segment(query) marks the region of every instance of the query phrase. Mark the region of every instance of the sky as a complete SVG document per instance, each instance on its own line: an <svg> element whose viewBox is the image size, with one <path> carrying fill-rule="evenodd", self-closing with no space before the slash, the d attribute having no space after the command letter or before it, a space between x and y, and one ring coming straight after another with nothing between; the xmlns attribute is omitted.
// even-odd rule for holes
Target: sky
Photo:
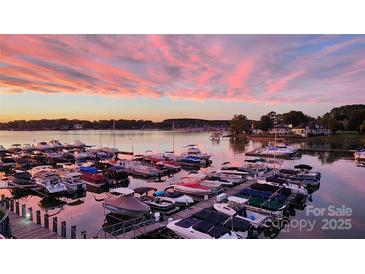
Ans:
<svg viewBox="0 0 365 274"><path fill-rule="evenodd" d="M365 103L365 35L0 35L0 121L21 119L60 118L75 118L92 120L105 119L144 119L159 121L168 118L230 119L234 114L244 113L249 119L256 119L272 110L280 113L296 109L315 117L323 114L334 107L347 104Z"/></svg>

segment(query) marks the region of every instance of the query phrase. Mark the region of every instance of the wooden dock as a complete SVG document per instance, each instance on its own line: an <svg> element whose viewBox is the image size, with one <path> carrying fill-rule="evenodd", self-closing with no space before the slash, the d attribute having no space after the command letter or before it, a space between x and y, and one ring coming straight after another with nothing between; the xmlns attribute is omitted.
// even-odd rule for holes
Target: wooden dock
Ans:
<svg viewBox="0 0 365 274"><path fill-rule="evenodd" d="M212 207L216 200L216 196L211 196L208 200L204 200L195 204L187 208L172 215L168 216L168 218L176 219L180 219L187 218L200 211L206 208ZM153 232L166 226L167 224L167 220L162 220L164 221L157 222L138 228L117 236L118 239L128 239L137 238L143 235ZM241 184L234 187L225 189L224 193L230 196L245 188L249 187L253 182L246 182Z"/></svg>
<svg viewBox="0 0 365 274"><path fill-rule="evenodd" d="M14 238L19 239L61 239L62 237L58 235L58 234L35 223L14 213L9 211L9 219L11 227L12 234Z"/></svg>

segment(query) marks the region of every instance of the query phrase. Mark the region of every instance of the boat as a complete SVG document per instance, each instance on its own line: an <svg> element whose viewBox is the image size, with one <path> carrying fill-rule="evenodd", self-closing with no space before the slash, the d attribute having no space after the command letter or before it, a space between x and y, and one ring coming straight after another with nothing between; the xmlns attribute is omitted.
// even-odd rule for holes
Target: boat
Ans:
<svg viewBox="0 0 365 274"><path fill-rule="evenodd" d="M50 140L49 142L49 146L54 149L58 149L63 148L63 146L59 140Z"/></svg>
<svg viewBox="0 0 365 274"><path fill-rule="evenodd" d="M356 160L365 160L365 149L361 149L357 150L354 154L355 161Z"/></svg>
<svg viewBox="0 0 365 274"><path fill-rule="evenodd" d="M211 162L212 161L196 156L183 156L179 158L178 162L183 166L196 166L198 167L202 166L206 166L210 164Z"/></svg>
<svg viewBox="0 0 365 274"><path fill-rule="evenodd" d="M259 152L259 155L267 156L265 155L272 156L279 156L277 157L284 156L291 156L297 153L298 149L287 145L283 143L281 144L271 144L266 147Z"/></svg>
<svg viewBox="0 0 365 274"><path fill-rule="evenodd" d="M145 177L158 177L163 175L163 173L159 170L151 166L147 166L142 164L136 163L131 165L130 166L127 170L133 175L135 175Z"/></svg>
<svg viewBox="0 0 365 274"><path fill-rule="evenodd" d="M10 148L9 147L9 151L13 152L17 152L21 151L21 149L22 145L20 144L12 144Z"/></svg>
<svg viewBox="0 0 365 274"><path fill-rule="evenodd" d="M0 153L4 153L7 152L7 148L6 150L5 147L2 145L0 145Z"/></svg>
<svg viewBox="0 0 365 274"><path fill-rule="evenodd" d="M202 184L203 183L199 180L191 180L191 178L185 177L181 179L180 183L176 184L172 186L174 190L180 192L188 194L199 195L203 196L205 195L209 195L214 193L213 188Z"/></svg>
<svg viewBox="0 0 365 274"><path fill-rule="evenodd" d="M178 163L174 161L169 160L166 160L162 161L156 162L156 166L159 167L165 168L173 172L177 172L181 170L181 165Z"/></svg>
<svg viewBox="0 0 365 274"><path fill-rule="evenodd" d="M58 173L60 176L67 189L73 192L80 191L84 191L86 190L86 186L87 184L85 180L81 179L82 175L83 175L81 172L65 170L59 170Z"/></svg>
<svg viewBox="0 0 365 274"><path fill-rule="evenodd" d="M115 213L131 217L137 217L141 216L150 212L151 210L150 206L136 198L131 195L135 192L132 190L130 191L119 191L118 195L110 194L103 202L103 207Z"/></svg>
<svg viewBox="0 0 365 274"><path fill-rule="evenodd" d="M35 186L35 182L32 178L32 175L28 172L21 170L13 170L10 175L9 178L9 180L10 184L16 187L22 187L20 188L29 187Z"/></svg>
<svg viewBox="0 0 365 274"><path fill-rule="evenodd" d="M79 140L75 140L72 145L72 147L77 148L83 148L87 145L85 144Z"/></svg>
<svg viewBox="0 0 365 274"><path fill-rule="evenodd" d="M34 149L34 146L30 144L23 144L21 148L23 151L29 151Z"/></svg>
<svg viewBox="0 0 365 274"><path fill-rule="evenodd" d="M283 187L291 190L291 192L297 194L308 195L308 192L306 188L302 185L291 183L288 181L284 179L272 177L268 177L265 179L257 179L256 182L260 184L269 185L280 187Z"/></svg>
<svg viewBox="0 0 365 274"><path fill-rule="evenodd" d="M232 218L228 217L224 214L213 210L208 209L204 209L192 215L191 217L183 219L179 219L172 221L167 224L167 228L174 232L177 235L183 238L188 239L232 239L247 238L250 224L244 220L237 220L237 217L232 223Z"/></svg>
<svg viewBox="0 0 365 274"><path fill-rule="evenodd" d="M207 160L209 160L211 156L211 155L206 153L202 153L198 145L194 144L190 144L186 146L185 145L186 151L182 153L182 155L183 157L188 156L192 156Z"/></svg>
<svg viewBox="0 0 365 274"><path fill-rule="evenodd" d="M87 182L86 183L86 184L91 187L98 188L106 187L108 183L108 181L106 177L101 173L97 172L93 173L87 171L94 171L94 168L89 168L87 169L83 168L83 170L80 166L80 170L82 174L81 179Z"/></svg>
<svg viewBox="0 0 365 274"><path fill-rule="evenodd" d="M53 170L53 167L49 165L40 165L42 166L38 166L34 167L31 169L29 171L32 176L35 176L37 173L47 171L49 172Z"/></svg>
<svg viewBox="0 0 365 274"><path fill-rule="evenodd" d="M55 173L44 170L37 173L33 176L33 180L34 178L36 184L42 188L47 194L52 195L59 195L63 194L67 192L67 188L66 187L63 183L60 177Z"/></svg>
<svg viewBox="0 0 365 274"><path fill-rule="evenodd" d="M245 220L251 223L255 228L263 227L267 227L271 226L272 222L270 217L264 214L261 214L251 210L246 210L246 206L248 199L232 196L227 197L227 203L216 203L212 206L217 211L229 216L234 216Z"/></svg>
<svg viewBox="0 0 365 274"><path fill-rule="evenodd" d="M186 206L190 205L194 203L194 201L192 197L182 193L178 192L173 192L165 190L163 191L156 191L153 195L161 198L167 201L173 201L177 206L181 205Z"/></svg>
<svg viewBox="0 0 365 274"><path fill-rule="evenodd" d="M50 145L47 144L47 142L41 141L42 142L38 142L34 147L35 149L43 151L43 150L47 150L51 148Z"/></svg>
<svg viewBox="0 0 365 274"><path fill-rule="evenodd" d="M223 186L233 186L244 182L245 180L246 182L246 178L243 178L241 175L229 174L218 172L209 172L211 173L207 173L203 179L203 180L208 181L215 181L219 183Z"/></svg>
<svg viewBox="0 0 365 274"><path fill-rule="evenodd" d="M175 202L170 200L166 200L160 197L156 196L149 196L147 193L151 191L156 192L156 188L146 187L140 187L134 189L134 193L140 194L139 195L139 200L143 202L150 206L153 209L164 211L170 210L174 208L175 208Z"/></svg>
<svg viewBox="0 0 365 274"><path fill-rule="evenodd" d="M16 166L16 162L12 157L8 156L5 156L0 158L0 168L5 169L3 170L7 170L14 169Z"/></svg>

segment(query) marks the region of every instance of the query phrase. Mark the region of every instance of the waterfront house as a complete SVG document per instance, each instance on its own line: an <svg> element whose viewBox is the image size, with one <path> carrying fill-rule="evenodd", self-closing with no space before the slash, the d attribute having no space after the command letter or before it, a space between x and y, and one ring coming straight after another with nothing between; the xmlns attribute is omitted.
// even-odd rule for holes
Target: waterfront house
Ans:
<svg viewBox="0 0 365 274"><path fill-rule="evenodd" d="M77 130L79 130L83 128L81 124L74 124L73 128Z"/></svg>
<svg viewBox="0 0 365 274"><path fill-rule="evenodd" d="M300 124L294 128L292 130L293 133L302 137L314 136L321 135L328 135L332 134L332 130L330 129L325 128L315 121L308 121L310 122Z"/></svg>
<svg viewBox="0 0 365 274"><path fill-rule="evenodd" d="M292 129L289 125L281 124L277 124L279 125L274 125L272 129L267 133L272 134L276 134L281 135L292 134Z"/></svg>

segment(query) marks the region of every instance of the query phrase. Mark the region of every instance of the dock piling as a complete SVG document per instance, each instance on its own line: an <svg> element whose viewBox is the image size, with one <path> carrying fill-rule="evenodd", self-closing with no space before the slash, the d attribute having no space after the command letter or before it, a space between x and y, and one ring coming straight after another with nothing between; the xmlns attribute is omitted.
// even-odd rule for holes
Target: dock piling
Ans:
<svg viewBox="0 0 365 274"><path fill-rule="evenodd" d="M76 239L76 225L72 226L71 227L71 239Z"/></svg>
<svg viewBox="0 0 365 274"><path fill-rule="evenodd" d="M14 200L11 199L10 202L10 209L13 213L14 211Z"/></svg>
<svg viewBox="0 0 365 274"><path fill-rule="evenodd" d="M61 224L61 236L62 238L66 238L66 221L62 221Z"/></svg>
<svg viewBox="0 0 365 274"><path fill-rule="evenodd" d="M20 214L19 201L18 203L18 200L15 204L15 212L17 215L21 215Z"/></svg>
<svg viewBox="0 0 365 274"><path fill-rule="evenodd" d="M41 212L42 211L38 210L36 212L36 223L40 225L41 225Z"/></svg>
<svg viewBox="0 0 365 274"><path fill-rule="evenodd" d="M4 206L5 202L5 195L3 194L1 194L1 198L0 202L1 206Z"/></svg>
<svg viewBox="0 0 365 274"><path fill-rule="evenodd" d="M58 218L57 217L53 217L53 232L57 233L58 229Z"/></svg>
<svg viewBox="0 0 365 274"><path fill-rule="evenodd" d="M44 227L48 229L49 229L49 216L46 212L44 215Z"/></svg>
<svg viewBox="0 0 365 274"><path fill-rule="evenodd" d="M80 235L81 233L81 238L84 239L86 239L86 231L85 230L81 231Z"/></svg>

